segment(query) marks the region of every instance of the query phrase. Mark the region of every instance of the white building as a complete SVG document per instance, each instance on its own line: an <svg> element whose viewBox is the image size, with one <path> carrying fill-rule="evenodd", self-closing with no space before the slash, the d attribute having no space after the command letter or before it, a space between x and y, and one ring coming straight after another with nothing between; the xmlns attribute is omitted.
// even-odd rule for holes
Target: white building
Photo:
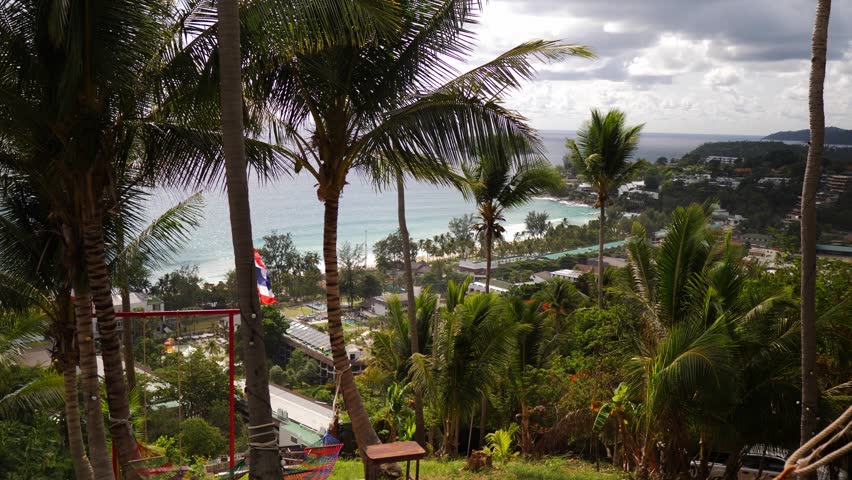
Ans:
<svg viewBox="0 0 852 480"><path fill-rule="evenodd" d="M564 278L569 280L575 283L583 274L583 272L579 270L567 269L563 269L561 270L554 271L550 273L554 278L558 277L559 278Z"/></svg>
<svg viewBox="0 0 852 480"><path fill-rule="evenodd" d="M708 156L704 158L704 162L707 163L714 161L719 161L721 165L728 166L733 166L739 158L738 157L716 156Z"/></svg>

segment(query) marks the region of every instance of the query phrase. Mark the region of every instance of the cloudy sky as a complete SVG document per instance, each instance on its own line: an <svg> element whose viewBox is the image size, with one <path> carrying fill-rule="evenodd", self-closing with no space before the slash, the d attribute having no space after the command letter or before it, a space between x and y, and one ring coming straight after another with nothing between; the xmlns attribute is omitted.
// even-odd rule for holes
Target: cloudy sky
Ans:
<svg viewBox="0 0 852 480"><path fill-rule="evenodd" d="M489 0L477 26L478 48L471 61L479 64L527 39L557 39L590 46L597 56L594 60L572 59L562 64L540 68L540 78L510 100L510 105L521 111L540 129L576 129L592 108L621 108L627 112L629 122L646 123L646 131L684 133L767 134L778 130L807 129L807 91L810 60L810 39L815 9L815 0ZM826 124L852 129L852 1L834 0L829 31L829 59L826 84Z"/></svg>

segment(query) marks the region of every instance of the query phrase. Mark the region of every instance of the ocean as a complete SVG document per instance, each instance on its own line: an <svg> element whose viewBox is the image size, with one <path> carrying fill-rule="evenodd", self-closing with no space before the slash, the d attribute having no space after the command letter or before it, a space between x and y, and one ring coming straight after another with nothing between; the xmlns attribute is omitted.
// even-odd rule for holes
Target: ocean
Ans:
<svg viewBox="0 0 852 480"><path fill-rule="evenodd" d="M316 196L314 179L305 173L266 184L250 183L252 222L255 245L262 245L262 237L273 232L290 233L295 244L300 250L321 252L323 208ZM155 277L184 265L198 265L200 277L210 281L220 281L234 266L226 195L221 190L203 192L206 204L204 220L184 249L177 256L173 263L164 265L155 272ZM396 190L377 191L370 182L353 173L342 196L339 220L338 245L346 241L354 244L373 243L398 229ZM447 231L448 222L454 217L475 212L475 205L467 202L453 189L418 183L408 183L406 190L406 211L410 235L416 239L428 238ZM677 158L704 143L717 141L756 140L757 136L643 133L636 156L653 161L659 157ZM596 211L586 206L542 198L533 200L526 205L506 212L506 229L509 237L523 230L523 221L529 211L546 211L553 220L566 219L573 224L583 224L596 217ZM540 131L549 160L555 165L560 165L565 151L565 139L574 135L569 131ZM185 192L159 192L151 199L149 210L156 216L186 196Z"/></svg>

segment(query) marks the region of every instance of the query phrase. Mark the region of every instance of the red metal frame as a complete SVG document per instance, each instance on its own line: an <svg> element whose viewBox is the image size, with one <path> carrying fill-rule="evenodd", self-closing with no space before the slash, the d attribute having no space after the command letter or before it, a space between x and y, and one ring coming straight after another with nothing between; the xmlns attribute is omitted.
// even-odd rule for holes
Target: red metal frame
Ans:
<svg viewBox="0 0 852 480"><path fill-rule="evenodd" d="M220 310L197 310L163 311L121 312L116 312L116 317L123 318L158 317L169 316L228 315L229 374L229 464L232 469L235 464L235 368L234 364L235 360L234 337L234 315L239 314L240 309L222 309Z"/></svg>

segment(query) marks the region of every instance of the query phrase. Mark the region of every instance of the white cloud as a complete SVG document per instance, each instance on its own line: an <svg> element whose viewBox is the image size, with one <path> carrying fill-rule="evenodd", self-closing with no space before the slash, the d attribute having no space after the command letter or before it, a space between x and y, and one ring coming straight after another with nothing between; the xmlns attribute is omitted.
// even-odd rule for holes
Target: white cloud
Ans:
<svg viewBox="0 0 852 480"><path fill-rule="evenodd" d="M710 40L690 40L679 35L665 34L659 38L656 45L646 49L639 55L635 57L628 63L627 70L631 75L644 76L678 75L694 71L701 68L707 64L711 44Z"/></svg>
<svg viewBox="0 0 852 480"><path fill-rule="evenodd" d="M561 39L570 43L588 44L599 56L594 60L571 59L561 64L539 67L540 78L507 100L508 105L527 117L535 127L546 129L575 129L586 119L590 108L619 108L627 112L631 123L647 123L646 131L657 132L766 134L774 131L806 128L810 35L813 11L809 0L794 0L796 8L775 8L775 0L754 0L748 4L726 0L705 0L689 9L675 8L674 0L610 0L493 0L485 5L480 24L474 27L479 43L467 67L483 62L521 42L532 39ZM833 9L829 43L830 56L826 79L826 111L828 124L852 128L852 43L848 26L852 17L852 3L847 2Z"/></svg>
<svg viewBox="0 0 852 480"><path fill-rule="evenodd" d="M741 79L742 74L737 68L725 65L723 66L715 67L708 71L704 76L704 84L713 88L731 87L733 85L737 84Z"/></svg>

